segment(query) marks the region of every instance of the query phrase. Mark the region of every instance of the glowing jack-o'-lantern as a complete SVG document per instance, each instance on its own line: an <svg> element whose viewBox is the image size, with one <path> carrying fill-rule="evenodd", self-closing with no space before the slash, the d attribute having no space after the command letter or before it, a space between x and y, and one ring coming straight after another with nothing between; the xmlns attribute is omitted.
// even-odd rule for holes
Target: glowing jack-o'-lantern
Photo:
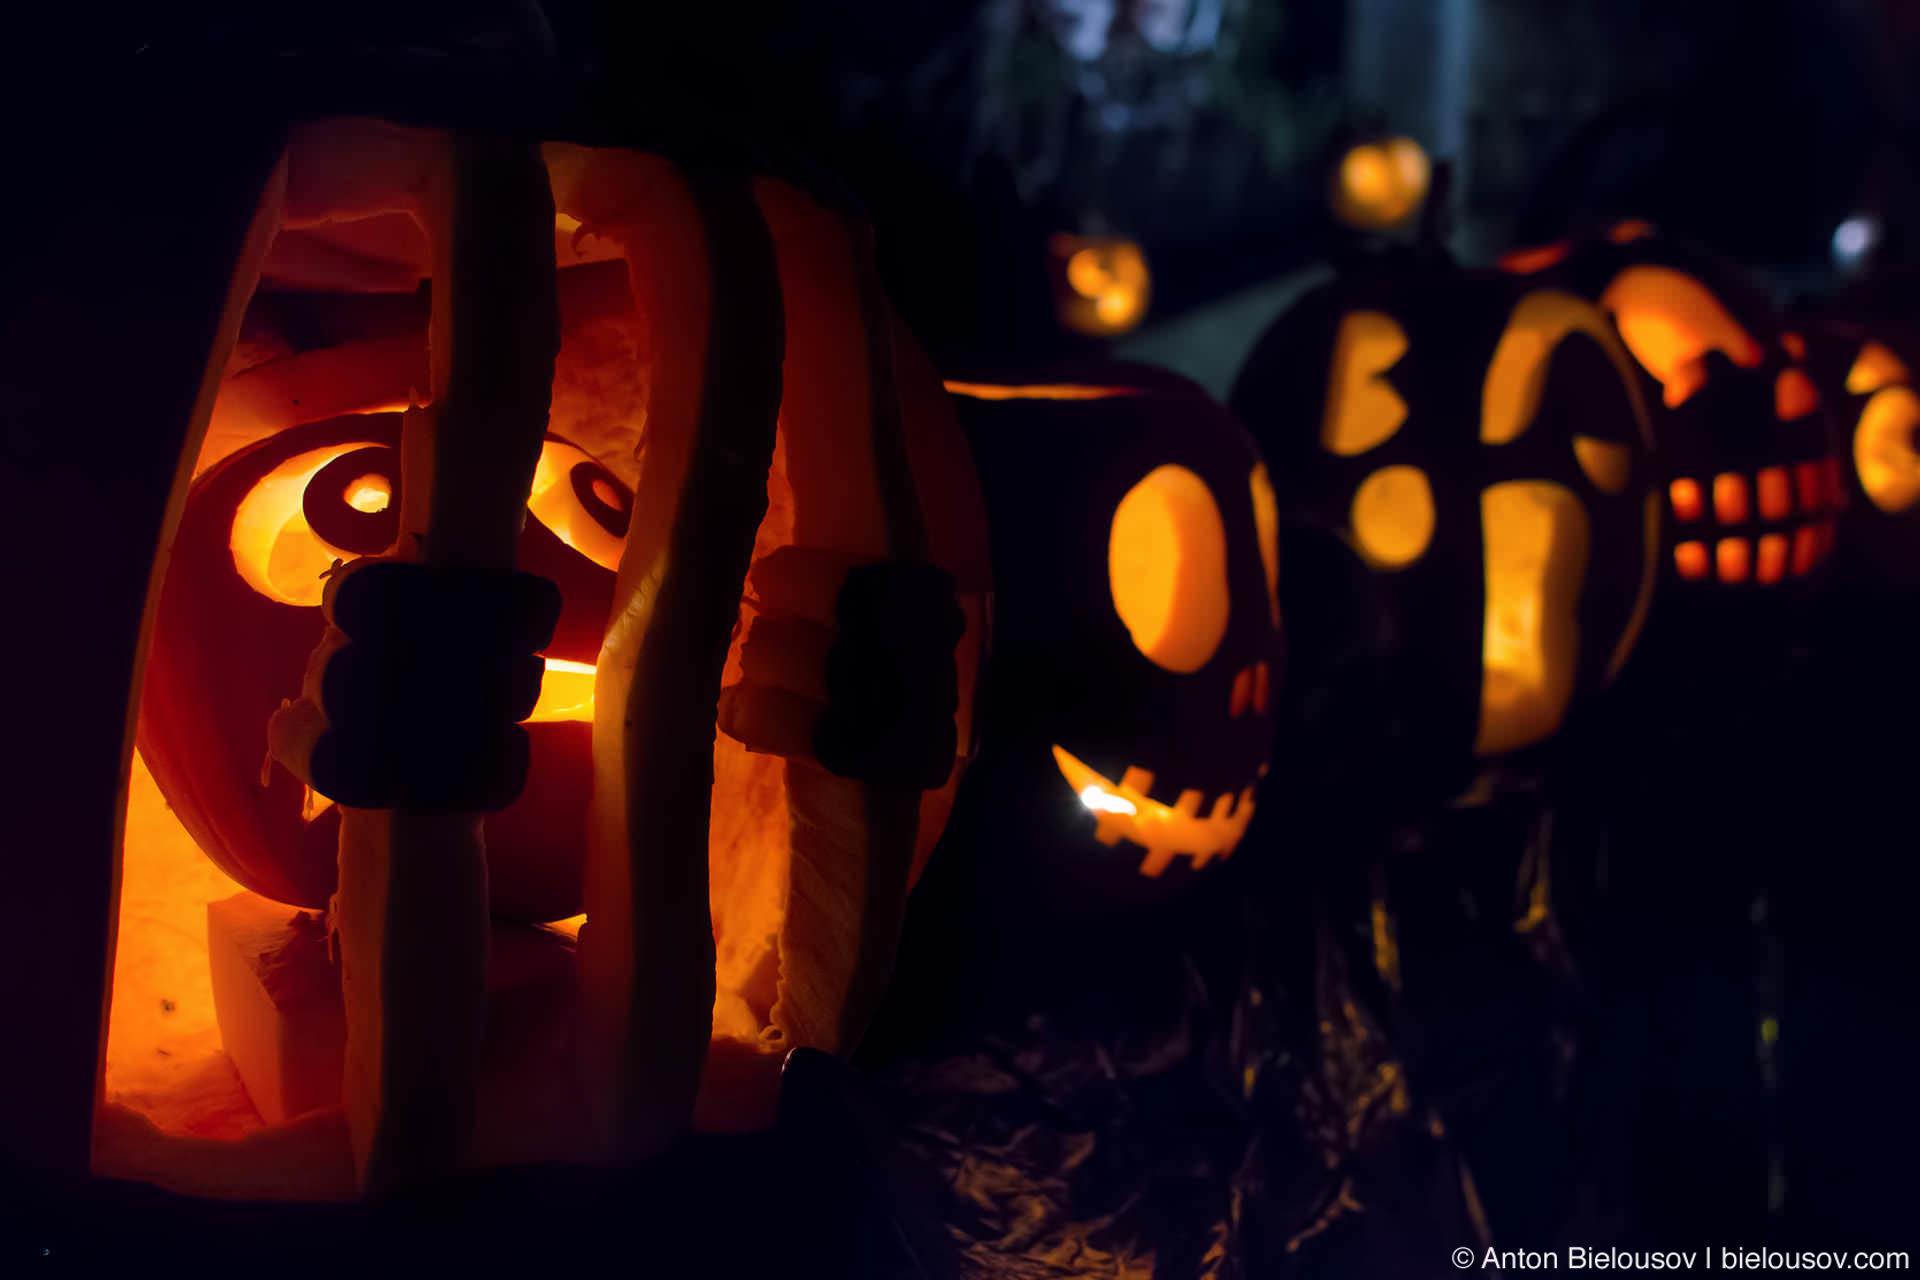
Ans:
<svg viewBox="0 0 1920 1280"><path fill-rule="evenodd" d="M1115 235L1078 236L1061 233L1051 237L1048 244L1057 315L1064 328L1092 337L1115 337L1135 329L1145 317L1151 297L1151 277L1145 255L1136 241Z"/></svg>
<svg viewBox="0 0 1920 1280"><path fill-rule="evenodd" d="M578 984L553 1003L628 1027L671 1011L676 1031L664 1041L615 1032L607 1082L580 1092L698 1113L707 1128L766 1124L782 1060L795 1044L850 1051L881 988L908 887L941 830L971 739L971 688L982 657L988 562L972 462L944 391L883 297L859 226L784 183L600 147L498 144L513 164L510 201L453 200L463 216L510 232L560 313L488 307L484 263L402 238L377 275L412 288L424 276L463 320L484 312L494 334L524 332L534 367L560 349L552 377L532 385L551 422L527 414L530 493L503 514L521 525L519 568L555 578L582 616L562 622L532 730L594 735L590 772L561 779L577 800L561 801L535 778L523 797L539 828L516 853L508 809L488 846L499 877L530 865L535 918L576 905L548 897L575 844L588 851ZM379 413L418 398L449 414L464 365L444 370L423 326L222 373L277 235L404 212L449 151L456 174L488 145L365 120L324 120L266 140L196 269L222 281L191 357L201 395L136 408L124 430L165 434L176 457L141 474L174 477L179 539L155 517L156 611L170 616L176 575L189 597L235 607L155 632L144 707L174 721L146 739L168 788L229 865L301 902L324 895L324 869L297 842L327 811L277 775L259 782L268 723L244 746L211 652L195 653L191 627L231 629L207 645L231 660L236 695L300 697L300 665L266 674L304 629L309 650L323 638L313 587L333 559L375 548L428 474L435 513L461 498L462 482L432 468L461 441L427 435L427 471L392 474L392 449L415 444ZM349 933L372 934L419 1009L435 1003L422 975L457 975L476 1002L482 977L467 951L401 959L408 937L440 929L471 896L421 912L348 916L344 874L335 918L350 972ZM896 599L927 607L915 640L927 687L915 686L887 640ZM258 1183L222 1183L218 1157L193 1146L191 1186L261 1195ZM585 272L610 328L571 324L566 299ZM108 1167L147 1176L176 1149L109 1152ZM396 997L395 985L344 983L348 1015ZM114 1003L159 1004L143 973L122 971ZM913 729L910 777L871 746ZM382 1052L439 1052L389 1018ZM594 239L609 266L570 265L566 249ZM414 1102L458 1087L429 1073L413 1078ZM245 1100L194 1096L167 1105L247 1111ZM350 1089L388 1090L390 1075L347 1071ZM632 1144L617 1110L596 1151ZM148 920L126 918L120 944L147 942ZM275 794L272 824L261 822L253 787ZM497 878L492 897L511 911L521 893ZM222 449L202 455L209 424L224 424ZM117 822L110 794L97 807L103 828ZM206 457L200 487L187 497L194 459ZM484 916L454 922L484 941Z"/></svg>
<svg viewBox="0 0 1920 1280"><path fill-rule="evenodd" d="M1100 364L1072 383L949 382L978 464L989 512L996 585L994 660L984 748L966 799L985 824L965 856L1007 862L1022 894L1069 912L1150 901L1231 855L1248 827L1272 743L1283 653L1277 600L1278 524L1270 477L1245 431L1196 387L1158 371Z"/></svg>
<svg viewBox="0 0 1920 1280"><path fill-rule="evenodd" d="M1397 695L1410 737L1447 760L1496 756L1540 742L1557 731L1576 702L1614 678L1634 645L1651 593L1659 511L1653 497L1646 414L1630 360L1599 310L1565 292L1524 287L1411 251L1375 257L1306 296L1270 327L1242 369L1230 402L1269 457L1284 511L1340 533L1366 568L1392 629Z"/></svg>
<svg viewBox="0 0 1920 1280"><path fill-rule="evenodd" d="M1335 215L1348 226L1367 231L1383 231L1406 223L1426 198L1432 171L1426 152L1412 138L1396 137L1360 142L1341 153L1330 179L1330 202Z"/></svg>
<svg viewBox="0 0 1920 1280"><path fill-rule="evenodd" d="M1675 591L1767 588L1812 574L1833 550L1837 515L1846 503L1839 461L1830 448L1820 394L1802 366L1806 349L1800 337L1782 332L1770 303L1753 284L1708 254L1657 234L1650 225L1638 221L1615 224L1604 234L1568 244L1515 251L1501 262L1508 272L1589 298L1609 314L1648 382L1657 447L1668 480L1671 544L1666 559Z"/></svg>
<svg viewBox="0 0 1920 1280"><path fill-rule="evenodd" d="M1915 392L1914 371L1920 364L1920 342L1886 328L1871 329L1835 316L1818 312L1795 319L1795 332L1806 342L1807 365L1829 410L1836 448L1850 499L1840 523L1838 571L1849 583L1883 589L1905 589L1920 583L1920 555L1916 555L1914 532L1920 523L1920 393Z"/></svg>
<svg viewBox="0 0 1920 1280"><path fill-rule="evenodd" d="M396 540L401 500L400 415L350 415L296 427L236 453L205 472L190 491L159 598L137 742L163 793L206 855L241 884L277 902L326 909L336 887L340 810L283 769L258 777L266 720L299 682L318 631L322 587L333 563L381 553ZM487 822L490 908L505 919L556 920L580 911L585 808L590 777L593 676L633 497L624 483L574 445L552 436L543 452L519 548L520 566L560 583L565 607L546 659L540 702L530 718L532 771L519 799Z"/></svg>

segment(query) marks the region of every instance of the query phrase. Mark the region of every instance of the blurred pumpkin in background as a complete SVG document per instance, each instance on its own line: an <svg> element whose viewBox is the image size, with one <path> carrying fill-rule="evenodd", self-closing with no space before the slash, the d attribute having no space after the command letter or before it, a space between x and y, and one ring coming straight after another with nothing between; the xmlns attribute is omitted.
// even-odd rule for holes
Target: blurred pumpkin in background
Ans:
<svg viewBox="0 0 1920 1280"><path fill-rule="evenodd" d="M1808 367L1828 409L1848 500L1840 520L1836 575L1850 585L1878 591L1904 591L1920 584L1920 401L1913 374L1920 365L1920 337L1885 325L1869 326L1815 306L1795 316L1792 322L1806 344Z"/></svg>
<svg viewBox="0 0 1920 1280"><path fill-rule="evenodd" d="M1839 462L1829 442L1819 391L1803 366L1807 351L1801 338L1783 330L1776 308L1755 280L1705 250L1660 235L1648 223L1626 220L1594 235L1555 245L1517 250L1501 259L1503 269L1523 279L1570 291L1595 303L1612 318L1648 385L1657 448L1666 480L1671 533L1665 559L1669 595L1682 597L1760 589L1807 578L1833 553L1837 516L1846 503Z"/></svg>
<svg viewBox="0 0 1920 1280"><path fill-rule="evenodd" d="M1057 233L1048 240L1049 271L1060 325L1075 333L1095 338L1117 337L1136 329L1146 315L1151 298L1151 274L1142 248L1130 238L1112 234L1079 235Z"/></svg>
<svg viewBox="0 0 1920 1280"><path fill-rule="evenodd" d="M1566 292L1460 267L1424 246L1358 258L1281 315L1252 349L1229 401L1269 458L1283 514L1334 533L1349 547L1353 589L1371 597L1387 631L1393 714L1415 759L1460 767L1550 739L1577 705L1614 679L1632 650L1649 606L1660 513L1653 499L1651 440L1637 374L1611 326L1595 307Z"/></svg>
<svg viewBox="0 0 1920 1280"><path fill-rule="evenodd" d="M1399 136L1374 138L1356 142L1340 153L1329 180L1329 203L1337 219L1351 228L1366 231L1385 231L1406 224L1425 202L1433 172L1426 151L1412 138Z"/></svg>

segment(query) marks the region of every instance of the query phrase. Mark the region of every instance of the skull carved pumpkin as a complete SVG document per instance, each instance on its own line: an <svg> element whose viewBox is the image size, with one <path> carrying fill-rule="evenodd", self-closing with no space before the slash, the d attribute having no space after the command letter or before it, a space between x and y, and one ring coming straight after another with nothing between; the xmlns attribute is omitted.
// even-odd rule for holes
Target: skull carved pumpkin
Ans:
<svg viewBox="0 0 1920 1280"><path fill-rule="evenodd" d="M1652 587L1651 556L1658 530L1645 411L1629 359L1598 309L1564 292L1520 287L1491 273L1466 272L1421 249L1373 256L1302 299L1267 330L1241 371L1230 402L1271 460L1285 513L1338 532L1363 564L1391 631L1393 685L1416 757L1454 761L1503 755L1551 737L1576 703L1614 678L1635 643Z"/></svg>
<svg viewBox="0 0 1920 1280"><path fill-rule="evenodd" d="M1671 532L1664 591L1677 596L1767 588L1808 577L1833 551L1837 514L1845 504L1840 466L1829 445L1820 394L1802 366L1807 351L1800 337L1783 332L1771 304L1753 283L1710 255L1657 234L1647 223L1628 221L1575 243L1515 251L1501 261L1505 270L1585 297L1609 313L1647 381L1657 449L1667 480Z"/></svg>
<svg viewBox="0 0 1920 1280"><path fill-rule="evenodd" d="M1916 394L1913 371L1920 362L1920 345L1912 336L1884 327L1869 328L1834 315L1817 313L1802 317L1796 324L1807 345L1807 363L1829 411L1849 500L1842 516L1836 571L1848 584L1883 590L1904 590L1920 584L1920 559L1914 544L1915 523L1920 517L1920 394Z"/></svg>
<svg viewBox="0 0 1920 1280"><path fill-rule="evenodd" d="M1011 859L1022 868L1013 879L1051 910L1092 911L1155 900L1234 851L1247 829L1274 736L1274 705L1282 674L1278 529L1270 477L1244 430L1197 388L1170 374L1102 364L1070 383L948 383L978 464L989 512L996 585L994 668L983 713L986 745L966 802L988 825L967 856Z"/></svg>

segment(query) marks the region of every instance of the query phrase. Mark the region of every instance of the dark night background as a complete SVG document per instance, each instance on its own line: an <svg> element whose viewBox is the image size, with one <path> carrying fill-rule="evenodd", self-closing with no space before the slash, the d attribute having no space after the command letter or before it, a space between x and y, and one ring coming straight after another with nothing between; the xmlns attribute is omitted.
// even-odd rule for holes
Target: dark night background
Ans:
<svg viewBox="0 0 1920 1280"><path fill-rule="evenodd" d="M58 234L59 176L84 171L156 103L200 123L248 117L248 74L288 56L353 63L372 48L520 68L548 55L607 118L753 141L862 203L874 223L893 301L943 369L1003 368L1099 352L1056 326L1044 263L1050 233L1112 229L1139 240L1155 270L1152 314L1111 353L1173 367L1221 397L1254 338L1347 238L1325 212L1326 170L1342 139L1381 129L1412 135L1452 170L1451 249L1475 264L1600 216L1643 216L1755 268L1782 299L1846 289L1905 299L1920 234L1920 4L1907 0L1029 0L686 4L503 0L439 6L354 1L296 10L198 0L163 8L55 6L9 17L0 57L9 141L9 250L35 269L81 251ZM1166 935L1196 941L1177 973L1115 972L1061 1044L1104 1016L1178 1022L1196 1047L1192 1080L1171 1069L1097 1104L1033 1101L1030 1121L1152 1147L1159 1131L1215 1135L1161 1156L1180 1168L1160 1217L1142 1222L1118 1191L1108 1206L1174 1273L1217 1243L1232 1257L1205 1274L1446 1275L1440 1258L1494 1221L1502 1244L1910 1246L1917 1154L1909 864L1920 689L1912 679L1916 610L1903 602L1838 600L1807 624L1790 659L1749 690L1684 703L1715 720L1695 734L1646 728L1677 713L1658 688L1567 747L1548 782L1565 872L1565 952L1547 956L1477 922L1479 902L1507 907L1544 803L1429 815L1414 826L1277 804L1236 859L1235 903L1203 898L1168 915ZM1412 839L1423 856L1394 864L1408 988L1391 999L1362 976L1375 848ZM1272 1068L1268 1101L1250 1110L1193 1098L1216 1053ZM895 1027L861 1065L909 1101L931 1072L898 1065L915 1037ZM1047 1043L996 1040L977 1057L997 1070L1048 1077ZM1415 1100L1400 1109L1354 1108L1357 1089L1405 1060ZM1119 1245L1010 1275L1129 1274ZM1836 256L1835 230L1857 216L1877 229L1864 261ZM1342 1183L1319 1168L1326 1127L1347 1127ZM492 1183L493 1205L557 1212L566 1188L523 1201ZM727 1185L726 1156L707 1152L690 1186ZM1231 1222L1196 1197L1209 1179L1233 1192ZM1247 1014L1257 968L1279 1009ZM1786 1028L1777 1051L1754 1041L1763 1016ZM887 1184L841 1150L836 1170ZM1758 733L1751 702L1779 709ZM1221 936L1253 941L1223 960ZM165 1215L136 1196L124 1212Z"/></svg>

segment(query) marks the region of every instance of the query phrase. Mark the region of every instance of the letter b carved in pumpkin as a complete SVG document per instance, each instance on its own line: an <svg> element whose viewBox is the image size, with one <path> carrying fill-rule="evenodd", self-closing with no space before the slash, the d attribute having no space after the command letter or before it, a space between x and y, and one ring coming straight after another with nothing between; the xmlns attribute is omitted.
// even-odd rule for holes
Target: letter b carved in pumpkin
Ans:
<svg viewBox="0 0 1920 1280"><path fill-rule="evenodd" d="M1269 328L1244 365L1230 402L1269 456L1284 512L1337 533L1355 554L1389 633L1391 704L1416 758L1461 764L1526 748L1553 736L1577 702L1614 678L1635 643L1651 593L1660 514L1653 500L1649 429L1631 362L1600 311L1566 292L1522 287L1493 274L1464 271L1421 250L1367 259L1301 300Z"/></svg>

